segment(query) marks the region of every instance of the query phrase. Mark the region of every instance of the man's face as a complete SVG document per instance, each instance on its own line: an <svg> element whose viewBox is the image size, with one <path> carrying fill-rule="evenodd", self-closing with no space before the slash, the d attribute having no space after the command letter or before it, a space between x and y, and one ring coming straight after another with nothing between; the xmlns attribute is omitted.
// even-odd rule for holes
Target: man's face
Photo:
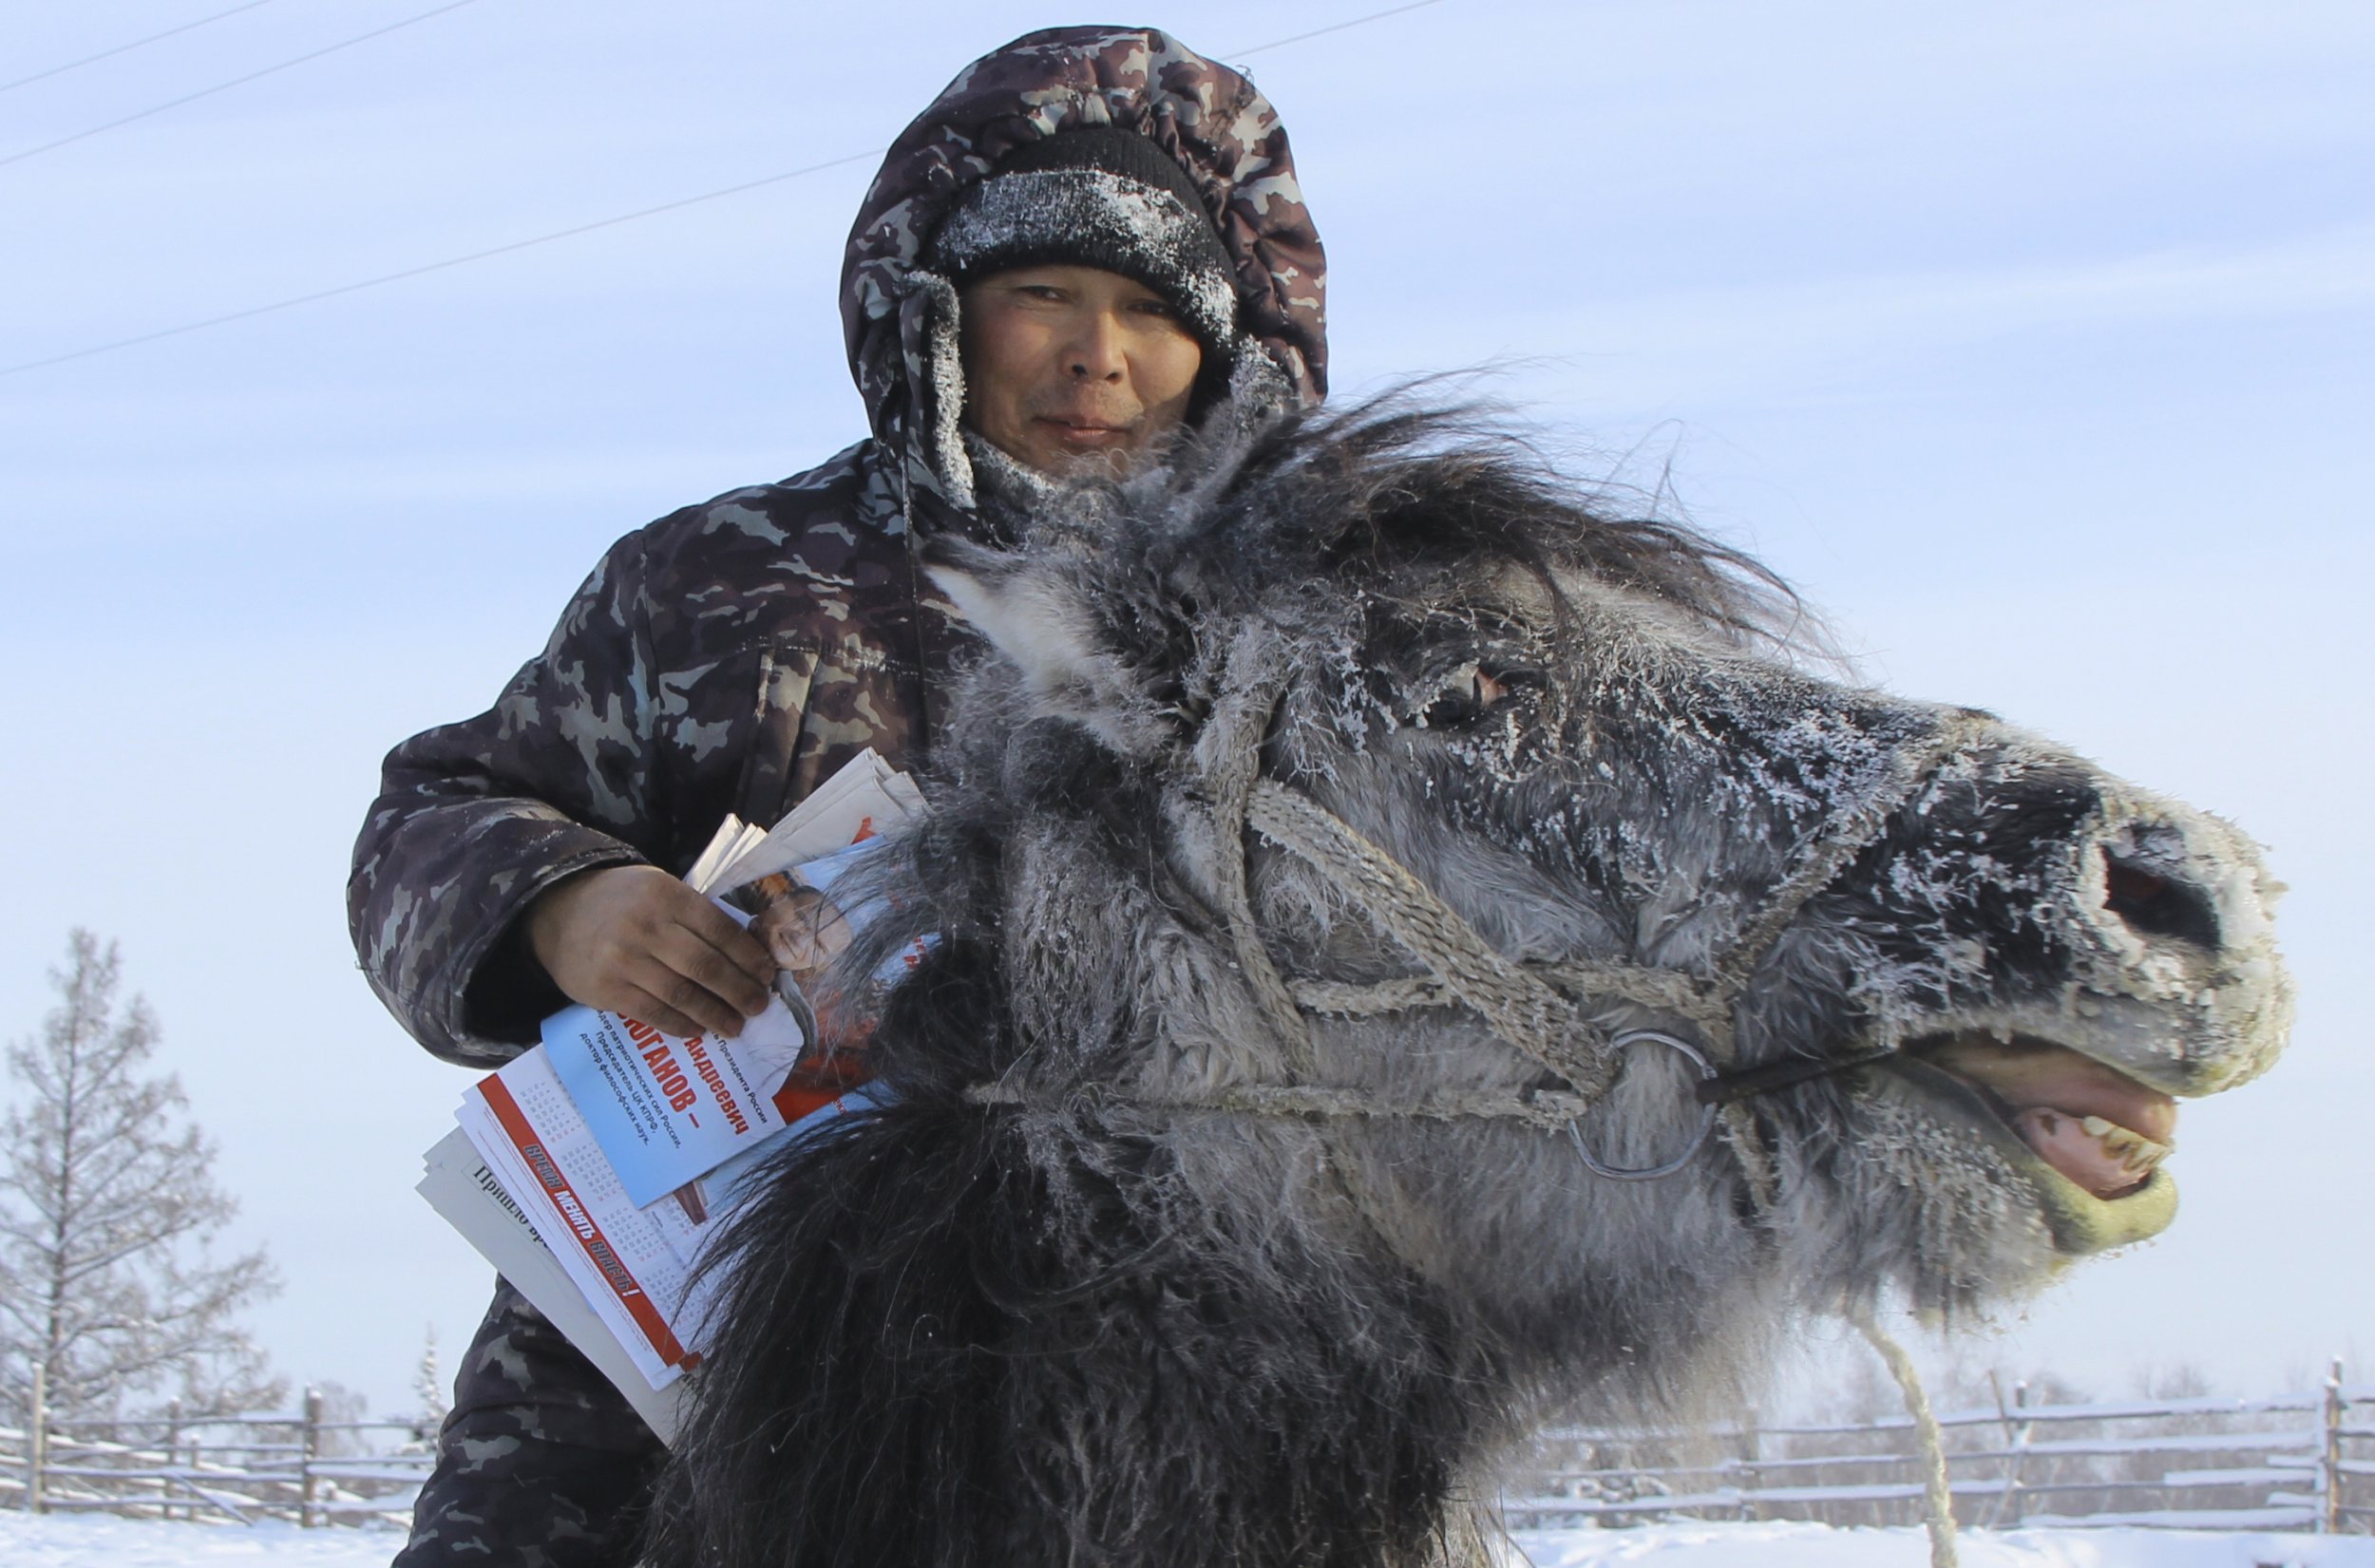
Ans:
<svg viewBox="0 0 2375 1568"><path fill-rule="evenodd" d="M960 294L961 349L967 390L965 423L1011 457L1044 473L1060 474L1092 463L1118 469L1159 444L1183 423L1202 361L1202 349L1163 296L1131 278L1083 265L1047 265L1001 271L967 285Z"/></svg>

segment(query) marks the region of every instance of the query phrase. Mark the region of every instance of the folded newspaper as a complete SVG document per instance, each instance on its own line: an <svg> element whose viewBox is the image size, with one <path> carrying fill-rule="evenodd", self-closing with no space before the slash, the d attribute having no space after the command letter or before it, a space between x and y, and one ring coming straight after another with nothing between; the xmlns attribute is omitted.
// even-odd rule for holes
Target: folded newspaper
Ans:
<svg viewBox="0 0 2375 1568"><path fill-rule="evenodd" d="M420 1193L608 1376L664 1440L674 1434L678 1377L700 1359L709 1292L699 1266L703 1246L739 1204L741 1181L764 1154L873 1101L860 1037L823 1042L811 996L817 975L870 914L833 890L884 832L922 809L914 783L869 749L840 770L770 831L728 818L685 878L763 939L778 965L775 997L737 1038L674 1037L618 1013L575 1005L543 1021L541 1043L467 1089L452 1131L427 1153ZM921 943L875 977L885 985L921 956Z"/></svg>

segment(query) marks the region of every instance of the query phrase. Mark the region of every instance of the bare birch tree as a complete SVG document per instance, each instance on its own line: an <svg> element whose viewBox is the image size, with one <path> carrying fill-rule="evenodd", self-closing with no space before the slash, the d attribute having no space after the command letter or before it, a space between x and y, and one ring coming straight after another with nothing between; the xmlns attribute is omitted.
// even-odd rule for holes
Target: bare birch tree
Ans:
<svg viewBox="0 0 2375 1568"><path fill-rule="evenodd" d="M66 964L49 973L58 1000L34 1039L14 1043L7 1053L12 1107L0 1128L0 1397L21 1414L32 1366L41 1366L50 1409L61 1418L128 1415L140 1402L179 1395L186 1410L233 1411L278 1402L285 1391L235 1319L241 1309L279 1289L263 1250L218 1261L209 1246L238 1205L210 1180L215 1147L186 1117L187 1101L177 1077L148 1069L160 1030L143 999L119 1005L120 963L116 948L79 929L70 934Z"/></svg>

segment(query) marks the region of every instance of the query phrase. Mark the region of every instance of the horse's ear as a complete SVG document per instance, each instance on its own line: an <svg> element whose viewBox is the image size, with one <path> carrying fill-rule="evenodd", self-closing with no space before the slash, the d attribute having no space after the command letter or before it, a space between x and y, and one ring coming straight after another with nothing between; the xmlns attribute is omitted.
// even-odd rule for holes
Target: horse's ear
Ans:
<svg viewBox="0 0 2375 1568"><path fill-rule="evenodd" d="M1114 649L1060 559L1003 552L943 537L924 549L924 570L960 616L1020 671L1035 706L1046 713L1082 723L1125 755L1147 755L1169 743L1171 730L1119 652Z"/></svg>

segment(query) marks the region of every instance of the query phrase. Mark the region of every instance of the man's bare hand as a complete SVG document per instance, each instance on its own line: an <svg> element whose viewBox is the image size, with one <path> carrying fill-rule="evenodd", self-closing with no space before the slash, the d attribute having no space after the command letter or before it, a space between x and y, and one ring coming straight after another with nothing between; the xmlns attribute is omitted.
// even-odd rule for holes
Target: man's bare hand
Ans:
<svg viewBox="0 0 2375 1568"><path fill-rule="evenodd" d="M527 912L527 933L532 950L559 988L574 1001L621 1013L680 1037L705 1033L732 1037L768 1004L775 968L764 946L703 897L656 866L637 865L599 868L564 878L541 894Z"/></svg>

